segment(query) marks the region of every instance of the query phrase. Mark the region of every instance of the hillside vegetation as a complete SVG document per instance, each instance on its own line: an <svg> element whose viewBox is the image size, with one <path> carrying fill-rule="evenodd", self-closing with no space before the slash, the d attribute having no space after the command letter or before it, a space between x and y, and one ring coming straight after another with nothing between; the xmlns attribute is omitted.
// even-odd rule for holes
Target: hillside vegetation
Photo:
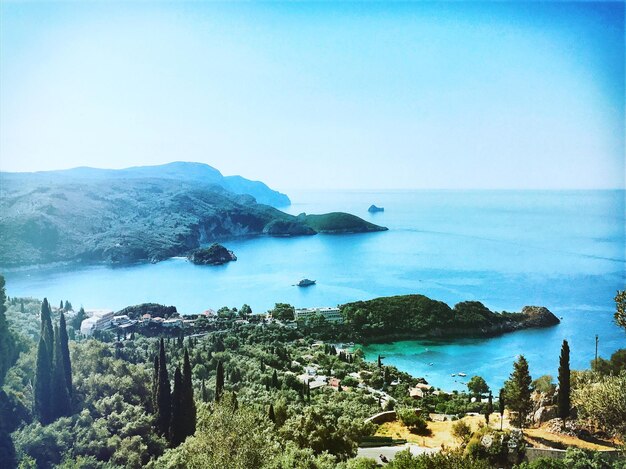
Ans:
<svg viewBox="0 0 626 469"><path fill-rule="evenodd" d="M5 172L2 176L0 204L0 265L7 267L63 261L126 263L145 261L156 262L170 257L185 255L202 245L235 237L263 235L280 236L314 235L318 231L308 226L304 221L268 205L258 204L252 196L234 194L219 186L164 178L143 179L137 178L121 179L117 177L108 179L89 178L79 181L61 178L56 182L43 184L36 172L32 178L5 178ZM381 228L354 217L351 232L363 232Z"/></svg>
<svg viewBox="0 0 626 469"><path fill-rule="evenodd" d="M350 331L356 340L377 341L392 339L449 336L493 335L525 328L551 326L560 323L559 319L544 307L527 306L519 313L496 313L491 311L481 303L476 301L469 301L458 303L452 308L443 302L434 300L422 295L404 295L400 296L385 297L345 304L340 307L345 320L345 328Z"/></svg>

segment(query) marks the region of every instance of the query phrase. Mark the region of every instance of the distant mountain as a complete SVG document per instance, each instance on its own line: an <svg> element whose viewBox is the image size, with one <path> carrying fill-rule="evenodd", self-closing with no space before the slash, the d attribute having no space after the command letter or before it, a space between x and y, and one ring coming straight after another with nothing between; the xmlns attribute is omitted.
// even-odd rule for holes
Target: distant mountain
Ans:
<svg viewBox="0 0 626 469"><path fill-rule="evenodd" d="M154 262L175 256L183 256L202 245L229 238L260 235L279 236L313 235L319 232L334 233L380 231L385 229L348 214L308 215L292 216L267 205L257 203L252 196L233 193L219 185L206 183L206 177L200 177L201 181L191 180L193 174L219 172L205 165L199 165L197 172L190 170L190 164L166 165L168 177L162 177L164 167L132 168L123 171L132 175L126 178L120 176L119 172L84 168L58 172L22 174L0 174L0 265L5 267L65 261L117 263Z"/></svg>
<svg viewBox="0 0 626 469"><path fill-rule="evenodd" d="M103 169L84 167L62 170L27 173L0 173L0 178L4 181L28 181L29 183L44 184L60 183L70 180L77 182L83 182L90 180L144 179L149 178L167 179L208 185L217 185L236 194L245 194L253 196L258 203L279 207L291 205L288 196L272 189L262 182L249 180L239 176L224 176L216 169L203 163L183 162L173 162L164 165L131 167L124 169Z"/></svg>

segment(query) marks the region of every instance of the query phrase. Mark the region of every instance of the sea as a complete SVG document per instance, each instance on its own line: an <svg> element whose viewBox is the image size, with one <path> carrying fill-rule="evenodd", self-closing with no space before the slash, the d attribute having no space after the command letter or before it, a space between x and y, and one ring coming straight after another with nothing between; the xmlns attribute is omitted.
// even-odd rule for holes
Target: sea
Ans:
<svg viewBox="0 0 626 469"><path fill-rule="evenodd" d="M289 193L293 204L284 211L294 214L345 211L390 229L384 232L344 235L319 235L306 237L233 239L222 244L236 253L238 260L222 266L197 266L180 257L155 264L140 264L122 267L65 265L4 271L8 296L46 297L54 304L69 299L75 307L117 309L148 301L176 306L182 314L198 313L210 308L251 306L254 312L264 312L280 301L300 307L330 306L383 296L419 293L452 305L467 300L480 301L493 311L519 311L526 305L545 306L561 319L561 324L551 328L526 330L486 339L416 340L363 346L367 358L373 360L382 355L384 363L424 378L430 383L445 390L462 390L472 375L482 376L494 390L500 387L512 370L512 364L521 353L528 359L532 376L557 375L560 348L563 338L570 342L572 368L585 369L595 357L596 343L600 357L608 357L617 349L626 347L626 332L613 324L614 295L626 286L625 191L377 191L304 191ZM303 277L317 280L315 285L304 289L293 285ZM384 208L384 212L368 213L371 203Z"/></svg>

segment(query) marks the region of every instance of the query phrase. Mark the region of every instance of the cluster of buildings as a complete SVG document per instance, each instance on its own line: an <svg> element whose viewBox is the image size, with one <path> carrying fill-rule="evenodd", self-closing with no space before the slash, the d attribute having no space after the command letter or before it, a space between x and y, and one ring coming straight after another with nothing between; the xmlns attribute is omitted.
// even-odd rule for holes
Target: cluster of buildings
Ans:
<svg viewBox="0 0 626 469"><path fill-rule="evenodd" d="M111 310L99 309L85 311L88 317L81 324L81 333L86 336L90 336L96 331L104 331L116 328L123 330L128 329L136 325L141 326L159 325L166 328L185 327L192 327L195 323L196 319L185 319L182 317L178 317L166 319L161 317L145 314L139 319L131 319L126 315L117 315ZM312 308L303 308L295 309L295 321L304 320L309 320L315 317L323 317L326 321L336 323L343 322L343 318L339 308L335 307L316 307ZM219 315L211 308L197 315L211 321L216 321ZM272 321L271 317L265 314L255 314L252 318L262 321ZM248 322L247 320L239 319L238 322ZM292 327L296 327L294 322Z"/></svg>
<svg viewBox="0 0 626 469"><path fill-rule="evenodd" d="M307 308L295 309L295 320L308 320L316 316L322 316L326 321L333 322L343 322L343 317L338 307L317 307L315 308Z"/></svg>

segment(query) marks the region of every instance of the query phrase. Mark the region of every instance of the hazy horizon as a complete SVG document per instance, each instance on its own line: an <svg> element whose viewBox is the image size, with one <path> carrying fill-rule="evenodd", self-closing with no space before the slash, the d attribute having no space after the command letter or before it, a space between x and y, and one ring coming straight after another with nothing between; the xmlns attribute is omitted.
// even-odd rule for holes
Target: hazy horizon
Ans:
<svg viewBox="0 0 626 469"><path fill-rule="evenodd" d="M3 2L0 6L0 171L37 171L78 167L121 168L187 161L207 163L226 175L240 175L282 191L325 189L369 190L452 189L624 189L624 4L620 2L488 3L279 3L257 4L196 3L39 3Z"/></svg>

